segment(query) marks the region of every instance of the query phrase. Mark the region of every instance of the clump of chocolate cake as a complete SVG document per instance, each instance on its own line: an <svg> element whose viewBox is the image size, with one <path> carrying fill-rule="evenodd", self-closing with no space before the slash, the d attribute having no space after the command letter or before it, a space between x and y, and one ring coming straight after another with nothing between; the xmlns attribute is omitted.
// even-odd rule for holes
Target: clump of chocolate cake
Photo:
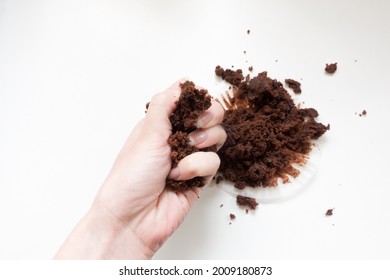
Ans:
<svg viewBox="0 0 390 280"><path fill-rule="evenodd" d="M336 72L337 68L337 63L334 63L330 64L326 64L325 71L330 74L332 74Z"/></svg>
<svg viewBox="0 0 390 280"><path fill-rule="evenodd" d="M289 181L289 176L297 177L300 171L293 167L293 164L304 165L312 148L312 141L322 136L330 128L314 120L319 114L314 108L300 109L296 107L291 97L280 82L267 76L267 72L259 73L256 77L244 79L241 69L234 71L217 66L215 70L216 74L232 84L233 96L229 95L222 99L227 107L222 125L227 133L227 139L224 145L218 152L221 162L219 170L224 179L233 182L235 187L241 189L247 186L254 187L263 186L261 187L276 186L280 177L284 183Z"/></svg>
<svg viewBox="0 0 390 280"><path fill-rule="evenodd" d="M249 207L250 209L255 210L258 205L258 204L255 199L250 197L239 195L236 197L236 201L237 205L245 207Z"/></svg>
<svg viewBox="0 0 390 280"><path fill-rule="evenodd" d="M179 161L186 156L198 151L198 149L190 145L188 135L196 129L196 123L201 113L208 109L211 105L211 98L207 91L203 89L197 89L192 81L187 81L180 85L181 89L181 95L176 103L176 107L169 119L172 125L172 135L168 138L168 143L171 147L171 152L172 168L176 167ZM183 191L193 187L202 187L204 184L202 177L196 177L186 181L177 181L168 179L166 182L166 187L176 191ZM215 151L215 146L201 150L211 150Z"/></svg>
<svg viewBox="0 0 390 280"><path fill-rule="evenodd" d="M292 79L285 79L285 83L286 83L288 87L292 89L294 93L299 94L302 92L301 89L301 83L299 83L299 82Z"/></svg>

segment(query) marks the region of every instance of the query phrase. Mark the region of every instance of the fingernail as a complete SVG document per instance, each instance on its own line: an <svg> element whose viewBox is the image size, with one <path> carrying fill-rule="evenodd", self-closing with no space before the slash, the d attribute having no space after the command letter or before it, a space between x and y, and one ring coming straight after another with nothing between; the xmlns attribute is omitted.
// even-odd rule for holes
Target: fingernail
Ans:
<svg viewBox="0 0 390 280"><path fill-rule="evenodd" d="M203 143L208 137L206 131L202 130L198 130L189 134L189 140L190 140L189 144L192 146L194 146Z"/></svg>
<svg viewBox="0 0 390 280"><path fill-rule="evenodd" d="M175 179L179 177L180 175L180 171L178 167L174 167L176 168L173 168L170 172L168 176L169 179Z"/></svg>
<svg viewBox="0 0 390 280"><path fill-rule="evenodd" d="M197 122L196 125L199 128L204 127L206 125L212 120L213 116L212 112L206 111L202 113Z"/></svg>

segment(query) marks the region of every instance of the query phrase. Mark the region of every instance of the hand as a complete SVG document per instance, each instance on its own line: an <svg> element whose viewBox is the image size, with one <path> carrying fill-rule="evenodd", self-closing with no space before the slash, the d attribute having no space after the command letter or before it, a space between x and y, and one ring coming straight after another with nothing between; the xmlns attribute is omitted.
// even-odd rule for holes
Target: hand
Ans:
<svg viewBox="0 0 390 280"><path fill-rule="evenodd" d="M198 176L204 177L207 184L219 168L220 161L215 152L198 152L190 155L181 160L176 168L171 170L170 148L166 141L172 132L169 117L174 109L174 104L180 94L180 80L164 92L157 94L152 98L145 118L139 122L130 135L118 156L106 180L99 191L91 208L68 238L55 258L81 258L146 259L151 258L169 236L176 230L200 195L201 189L190 189L182 193L176 193L165 188L166 177L177 180L186 180ZM190 143L198 148L203 148L215 145L220 148L226 139L226 134L223 128L219 125L223 118L224 111L219 103L213 101L212 106L200 116L198 123L199 129L190 134Z"/></svg>

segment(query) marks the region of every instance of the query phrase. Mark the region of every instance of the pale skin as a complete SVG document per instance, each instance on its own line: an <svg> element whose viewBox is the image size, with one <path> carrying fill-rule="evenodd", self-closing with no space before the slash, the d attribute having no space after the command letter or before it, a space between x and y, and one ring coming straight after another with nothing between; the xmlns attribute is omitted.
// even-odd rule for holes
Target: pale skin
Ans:
<svg viewBox="0 0 390 280"><path fill-rule="evenodd" d="M220 161L216 153L212 152L198 152L188 156L181 160L176 168L171 169L170 148L166 141L173 131L168 117L174 109L174 104L180 94L179 84L185 81L181 79L166 90L155 95L151 100L147 114L137 125L133 130L118 155L109 174L98 192L92 205L86 214L75 227L57 253L54 259L150 259L182 222L200 195L202 188L190 189L184 192L177 193L165 188L166 177L176 180L186 180L198 176L204 177L205 183L209 183L219 167ZM197 125L198 129L190 135L190 144L198 148L205 148L213 145L222 146L226 139L226 133L220 125L223 118L224 110L219 103L213 101L212 106L200 116Z"/></svg>

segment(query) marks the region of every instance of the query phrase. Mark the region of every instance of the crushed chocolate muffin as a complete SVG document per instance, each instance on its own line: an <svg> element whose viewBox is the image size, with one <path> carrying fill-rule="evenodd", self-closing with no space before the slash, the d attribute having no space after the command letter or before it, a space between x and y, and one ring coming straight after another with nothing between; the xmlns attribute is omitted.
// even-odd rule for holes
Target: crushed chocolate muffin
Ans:
<svg viewBox="0 0 390 280"><path fill-rule="evenodd" d="M201 113L208 109L211 105L211 98L207 91L203 89L200 90L196 88L194 83L190 81L187 81L180 85L181 89L181 95L176 103L176 107L169 119L172 125L172 134L167 141L171 148L171 152L172 168L176 167L179 161L189 154L199 151L199 149L189 145L189 140L188 135L196 129L196 123ZM193 187L202 187L204 182L202 177L196 177L186 181L178 181L167 179L166 183L166 187L176 191L183 191ZM216 147L209 147L211 148L202 149L202 151L216 151Z"/></svg>
<svg viewBox="0 0 390 280"><path fill-rule="evenodd" d="M301 83L299 83L299 82L292 79L285 79L285 83L286 83L288 87L292 89L294 93L299 94L302 92L301 89Z"/></svg>
<svg viewBox="0 0 390 280"><path fill-rule="evenodd" d="M242 81L237 85L238 78L233 85L233 96L228 95L223 101L227 107L222 124L227 134L227 139L222 148L218 151L221 161L219 172L226 180L233 182L236 188L242 189L247 186L254 187L263 186L261 187L277 186L279 177L285 183L290 181L288 176L297 177L300 171L293 167L293 164L304 165L312 148L312 141L322 136L330 128L314 120L319 114L314 108L300 109L296 107L290 95L279 81L269 78L266 71L251 79ZM218 66L216 70L222 78L226 77L226 70ZM242 78L242 71L233 71L229 70L229 77L237 75Z"/></svg>
<svg viewBox="0 0 390 280"><path fill-rule="evenodd" d="M326 64L325 71L330 74L332 74L336 72L337 68L337 63L334 63L330 64Z"/></svg>
<svg viewBox="0 0 390 280"><path fill-rule="evenodd" d="M256 208L258 204L255 199L250 197L239 195L237 195L236 200L237 205L245 207L248 207L253 210L256 209Z"/></svg>

